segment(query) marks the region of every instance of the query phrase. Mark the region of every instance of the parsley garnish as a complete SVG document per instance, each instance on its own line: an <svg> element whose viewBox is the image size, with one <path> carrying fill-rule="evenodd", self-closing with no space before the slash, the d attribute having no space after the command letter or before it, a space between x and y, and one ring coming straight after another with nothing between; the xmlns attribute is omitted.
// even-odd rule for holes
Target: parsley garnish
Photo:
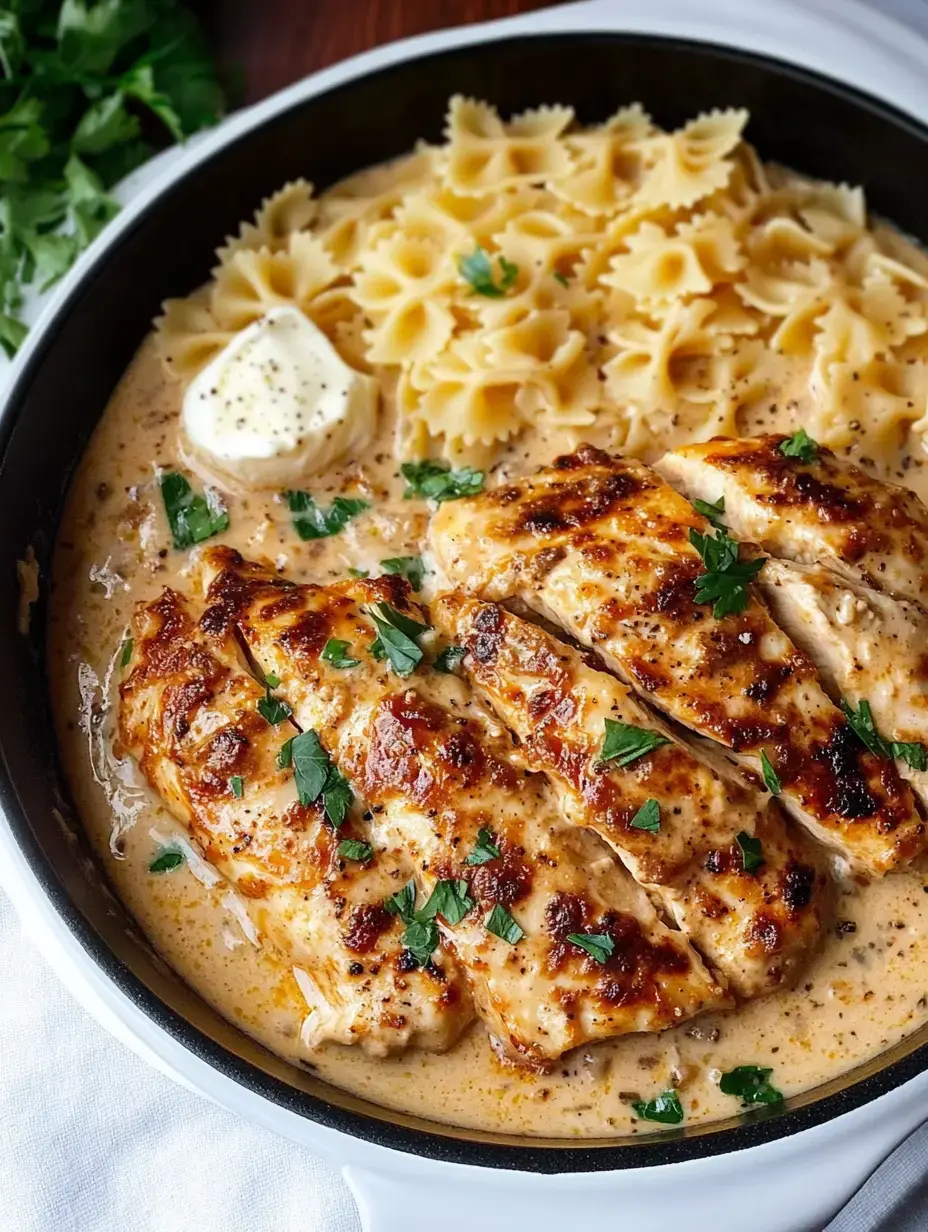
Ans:
<svg viewBox="0 0 928 1232"><path fill-rule="evenodd" d="M271 681L275 682L274 687L279 683L279 679L274 675L267 677L267 685L265 696L257 702L257 710L269 724L276 727L282 722L291 717L292 711L289 705L285 700L275 697L271 691Z"/></svg>
<svg viewBox="0 0 928 1232"><path fill-rule="evenodd" d="M767 788L772 794L776 795L781 793L782 787L780 779L768 757L765 751L761 749L760 758L764 782Z"/></svg>
<svg viewBox="0 0 928 1232"><path fill-rule="evenodd" d="M292 762L299 800L305 808L321 797L325 814L336 830L344 821L353 800L353 794L348 783L332 763L316 732L310 729L290 740L289 758ZM282 749L278 756L278 765L282 754Z"/></svg>
<svg viewBox="0 0 928 1232"><path fill-rule="evenodd" d="M569 278L561 272L556 270L553 274L554 279L564 287L569 287Z"/></svg>
<svg viewBox="0 0 928 1232"><path fill-rule="evenodd" d="M600 764L611 761L616 761L619 767L627 766L639 758L668 743L669 739L658 732L606 718L603 743L596 763Z"/></svg>
<svg viewBox="0 0 928 1232"><path fill-rule="evenodd" d="M886 759L902 759L912 770L923 771L928 769L928 752L923 744L919 742L886 741L877 731L869 702L862 699L856 712L846 699L842 701L842 708L852 728L864 745L876 756Z"/></svg>
<svg viewBox="0 0 928 1232"><path fill-rule="evenodd" d="M427 902L416 914L419 920L431 920L439 913L449 925L455 925L474 907L475 903L468 893L468 883L464 880L443 879L438 881Z"/></svg>
<svg viewBox="0 0 928 1232"><path fill-rule="evenodd" d="M725 500L723 495L715 502L709 502L699 499L694 499L692 505L695 511L708 520L716 530L727 530L726 524L720 519L725 510Z"/></svg>
<svg viewBox="0 0 928 1232"><path fill-rule="evenodd" d="M349 576L356 579L365 579L369 577L369 570L349 566L348 571Z"/></svg>
<svg viewBox="0 0 928 1232"><path fill-rule="evenodd" d="M499 904L495 904L485 921L487 931L510 944L515 946L525 935L524 931L507 910Z"/></svg>
<svg viewBox="0 0 928 1232"><path fill-rule="evenodd" d="M125 669L128 665L132 657L134 642L132 638L127 638L122 644L119 661L119 665L120 669Z"/></svg>
<svg viewBox="0 0 928 1232"><path fill-rule="evenodd" d="M164 846L149 865L149 872L158 874L174 870L186 861L183 850L173 846Z"/></svg>
<svg viewBox="0 0 928 1232"><path fill-rule="evenodd" d="M385 559L380 562L382 568L389 574L400 575L406 577L414 591L421 590L424 578L425 568L421 557L415 556L406 556Z"/></svg>
<svg viewBox="0 0 928 1232"><path fill-rule="evenodd" d="M740 545L721 529L714 535L702 534L691 527L688 539L701 557L706 572L696 579L695 602L713 604L713 615L717 618L743 611L748 601L748 585L765 564L765 558L743 561L739 560Z"/></svg>
<svg viewBox="0 0 928 1232"><path fill-rule="evenodd" d="M652 798L647 801L636 813L629 823L629 827L654 833L660 831L660 806L658 800Z"/></svg>
<svg viewBox="0 0 928 1232"><path fill-rule="evenodd" d="M329 537L341 532L350 520L369 508L369 502L358 498L335 497L329 510L319 506L308 492L291 490L286 493L289 508L293 516L293 526L301 540L308 541Z"/></svg>
<svg viewBox="0 0 928 1232"><path fill-rule="evenodd" d="M272 689L277 688L281 682L279 676L275 673L267 673L264 678L266 686Z"/></svg>
<svg viewBox="0 0 928 1232"><path fill-rule="evenodd" d="M424 654L417 643L418 638L429 631L429 627L406 616L385 602L380 602L368 611L379 635L371 647L371 652L378 660L386 657L397 674L404 677L410 675L422 660Z"/></svg>
<svg viewBox="0 0 928 1232"><path fill-rule="evenodd" d="M770 1084L768 1080L772 1072L772 1068L749 1065L744 1065L722 1074L720 1082L720 1090L725 1094L740 1098L744 1106L755 1104L772 1104L782 1102L784 1097L781 1092Z"/></svg>
<svg viewBox="0 0 928 1232"><path fill-rule="evenodd" d="M159 480L161 494L175 549L184 550L228 529L229 516L220 496L211 488L205 488L205 497L195 493L187 479L181 474L174 472L163 472Z"/></svg>
<svg viewBox="0 0 928 1232"><path fill-rule="evenodd" d="M384 901L384 908L391 914L398 915L406 925L403 941L405 947L420 966L426 966L440 939L439 930L433 919L415 911L416 889L414 881L410 880L401 891Z"/></svg>
<svg viewBox="0 0 928 1232"><path fill-rule="evenodd" d="M282 770L288 768L292 765L292 748L294 737L290 737L279 749L276 760L277 767Z"/></svg>
<svg viewBox="0 0 928 1232"><path fill-rule="evenodd" d="M464 647L451 645L447 647L437 656L432 665L435 670L450 675L465 657L466 651Z"/></svg>
<svg viewBox="0 0 928 1232"><path fill-rule="evenodd" d="M471 255L458 255L457 262L459 273L470 285L474 293L493 298L500 298L513 286L518 275L518 266L505 258L501 253L498 257L500 276L499 284L495 281L491 257L479 244Z"/></svg>
<svg viewBox="0 0 928 1232"><path fill-rule="evenodd" d="M237 799L242 799L244 792L244 782L243 777L239 775L235 775L230 778L229 783L233 796Z"/></svg>
<svg viewBox="0 0 928 1232"><path fill-rule="evenodd" d="M19 317L26 285L46 288L58 279L119 208L108 189L161 147L218 120L224 100L199 26L193 12L173 0L100 0L92 5L84 0L20 0L0 6L0 303L0 345L12 355L28 332Z"/></svg>
<svg viewBox="0 0 928 1232"><path fill-rule="evenodd" d="M326 643L321 654L321 659L338 669L349 669L359 665L361 661L350 657L346 653L349 649L349 643L345 640L330 638Z"/></svg>
<svg viewBox="0 0 928 1232"><path fill-rule="evenodd" d="M415 908L416 894L415 882L411 879L395 894L389 897L384 903L385 909L391 914L397 915L404 921L411 919Z"/></svg>
<svg viewBox="0 0 928 1232"><path fill-rule="evenodd" d="M753 872L765 863L761 841L745 831L741 831L736 836L736 841L741 852L743 868L745 872Z"/></svg>
<svg viewBox="0 0 928 1232"><path fill-rule="evenodd" d="M464 863L468 866L476 866L484 864L500 857L500 848L494 843L491 831L485 827L481 827L478 831L475 846L465 859Z"/></svg>
<svg viewBox="0 0 928 1232"><path fill-rule="evenodd" d="M684 1112L676 1091L669 1089L650 1101L635 1101L632 1105L634 1111L640 1119L672 1125L680 1124L684 1119Z"/></svg>
<svg viewBox="0 0 928 1232"><path fill-rule="evenodd" d="M342 839L338 845L338 854L342 858L363 863L369 862L373 857L373 849L370 843L361 840L349 839Z"/></svg>
<svg viewBox="0 0 928 1232"><path fill-rule="evenodd" d="M806 433L801 427L793 436L781 442L778 447L779 453L785 457L798 459L807 465L816 459L820 448L819 444Z"/></svg>
<svg viewBox="0 0 928 1232"><path fill-rule="evenodd" d="M441 502L459 499L482 492L485 477L483 472L469 467L452 471L450 464L432 460L401 464L401 472L407 484L403 499L421 499Z"/></svg>
<svg viewBox="0 0 928 1232"><path fill-rule="evenodd" d="M614 940L609 934L582 934L572 933L567 936L568 941L584 950L599 963L605 963L612 955L614 951Z"/></svg>

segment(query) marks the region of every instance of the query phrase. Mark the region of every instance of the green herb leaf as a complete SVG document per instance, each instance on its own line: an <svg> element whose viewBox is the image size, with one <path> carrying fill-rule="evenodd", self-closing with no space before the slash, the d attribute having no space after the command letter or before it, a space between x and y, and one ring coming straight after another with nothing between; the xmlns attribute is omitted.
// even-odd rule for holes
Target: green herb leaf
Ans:
<svg viewBox="0 0 928 1232"><path fill-rule="evenodd" d="M436 671L447 674L452 674L457 666L461 663L466 653L466 648L459 646L448 646L437 656L432 665Z"/></svg>
<svg viewBox="0 0 928 1232"><path fill-rule="evenodd" d="M157 874L172 871L184 863L186 857L181 849L171 846L166 846L161 848L159 852L149 865L149 872Z"/></svg>
<svg viewBox="0 0 928 1232"><path fill-rule="evenodd" d="M184 129L183 124L169 97L156 87L153 67L149 64L137 64L121 78L120 85L125 94L139 101L160 120L176 142L184 139Z"/></svg>
<svg viewBox="0 0 928 1232"><path fill-rule="evenodd" d="M322 794L324 812L335 829L340 828L348 814L354 798L350 784L333 765L325 782Z"/></svg>
<svg viewBox="0 0 928 1232"><path fill-rule="evenodd" d="M330 537L342 531L349 521L370 507L369 502L355 498L336 497L328 510L320 506L308 492L292 490L286 493L290 511L293 515L293 526L301 540L307 541Z"/></svg>
<svg viewBox="0 0 928 1232"><path fill-rule="evenodd" d="M564 287L569 287L569 280L566 275L559 271L554 271L553 275L554 279Z"/></svg>
<svg viewBox="0 0 928 1232"><path fill-rule="evenodd" d="M408 923L413 919L417 892L414 879L410 879L400 891L385 900L384 907L388 913L399 916L403 921Z"/></svg>
<svg viewBox="0 0 928 1232"><path fill-rule="evenodd" d="M410 675L422 660L424 654L417 643L418 637L429 631L429 627L406 616L385 602L380 602L368 611L379 635L370 652L377 658L388 658L393 669L397 674L404 677Z"/></svg>
<svg viewBox="0 0 928 1232"><path fill-rule="evenodd" d="M572 933L567 936L568 941L584 950L599 963L605 963L612 955L614 951L614 940L609 934L582 934Z"/></svg>
<svg viewBox="0 0 928 1232"><path fill-rule="evenodd" d="M469 283L474 293L493 298L501 298L514 284L518 274L518 266L499 254L498 259L500 274L500 283L495 282L492 260L484 248L478 245L471 255L459 255L457 259L458 270L465 281Z"/></svg>
<svg viewBox="0 0 928 1232"><path fill-rule="evenodd" d="M750 1065L742 1065L722 1074L719 1085L722 1093L740 1098L744 1106L755 1104L773 1104L781 1102L784 1098L781 1092L768 1082L773 1068Z"/></svg>
<svg viewBox="0 0 928 1232"><path fill-rule="evenodd" d="M175 472L163 472L160 477L159 482L163 503L171 531L175 549L182 550L190 547L228 529L229 517L220 497L213 489L207 488L205 498L195 494L185 476Z"/></svg>
<svg viewBox="0 0 928 1232"><path fill-rule="evenodd" d="M292 716L292 711L288 703L283 699L275 697L268 687L264 697L257 702L256 708L263 718L271 725L275 727Z"/></svg>
<svg viewBox="0 0 928 1232"><path fill-rule="evenodd" d="M360 660L349 657L346 653L349 649L349 643L345 640L330 638L326 642L321 655L322 660L330 664L337 669L342 669L346 670L360 665Z"/></svg>
<svg viewBox="0 0 928 1232"><path fill-rule="evenodd" d="M918 771L928 770L928 752L923 744L919 742L904 742L892 741L890 745L891 756L902 760L911 768Z"/></svg>
<svg viewBox="0 0 928 1232"><path fill-rule="evenodd" d="M741 831L736 836L736 841L741 851L743 868L745 872L753 872L765 863L761 841L745 831Z"/></svg>
<svg viewBox="0 0 928 1232"><path fill-rule="evenodd" d="M483 472L468 467L452 471L450 464L431 460L401 464L401 472L407 484L403 499L421 499L441 502L459 499L477 494L483 490L485 477Z"/></svg>
<svg viewBox="0 0 928 1232"><path fill-rule="evenodd" d="M764 782L768 790L775 795L780 794L782 790L781 782L776 772L765 751L761 749L760 758Z"/></svg>
<svg viewBox="0 0 928 1232"><path fill-rule="evenodd" d="M499 904L495 904L485 921L487 931L510 944L515 946L525 935L524 931L507 910Z"/></svg>
<svg viewBox="0 0 928 1232"><path fill-rule="evenodd" d="M342 839L338 845L338 853L342 858L363 863L369 862L373 857L373 849L370 843L361 840L349 839Z"/></svg>
<svg viewBox="0 0 928 1232"><path fill-rule="evenodd" d="M310 729L293 738L290 744L290 754L300 803L305 807L322 798L324 812L336 830L343 824L353 801L353 793L349 784L332 763L316 732Z"/></svg>
<svg viewBox="0 0 928 1232"><path fill-rule="evenodd" d="M449 925L456 925L474 907L475 903L468 893L468 883L464 880L443 879L437 882L427 902L415 915L421 920L430 920L440 913Z"/></svg>
<svg viewBox="0 0 928 1232"><path fill-rule="evenodd" d="M48 155L50 147L47 133L43 125L43 104L36 98L21 98L0 119L0 182L26 183L31 175L30 165Z"/></svg>
<svg viewBox="0 0 928 1232"><path fill-rule="evenodd" d="M706 572L696 579L695 602L713 604L713 615L717 618L743 611L748 601L748 585L765 564L765 558L743 561L739 560L740 545L723 530L718 530L714 536L689 529L689 540L701 557Z"/></svg>
<svg viewBox="0 0 928 1232"><path fill-rule="evenodd" d="M801 427L794 435L779 444L778 449L781 455L790 458L796 458L807 465L816 459L821 446L805 432Z"/></svg>
<svg viewBox="0 0 928 1232"><path fill-rule="evenodd" d="M279 677L275 672L265 674L265 683L268 688L273 689L278 687L281 682Z"/></svg>
<svg viewBox="0 0 928 1232"><path fill-rule="evenodd" d="M721 517L725 510L725 500L723 495L715 502L709 502L696 498L692 503L694 510L709 521L715 529L725 531L727 527Z"/></svg>
<svg viewBox="0 0 928 1232"><path fill-rule="evenodd" d="M619 767L627 766L639 758L668 743L669 739L658 732L606 718L604 740L597 760L598 764L615 761Z"/></svg>
<svg viewBox="0 0 928 1232"><path fill-rule="evenodd" d="M862 742L874 755L886 759L901 759L914 770L923 771L928 768L928 752L923 744L915 742L886 741L877 731L869 702L865 700L860 701L857 712L845 698L842 702L842 708L852 728Z"/></svg>
<svg viewBox="0 0 928 1232"><path fill-rule="evenodd" d="M125 94L118 90L91 103L79 121L71 140L71 149L80 154L99 154L116 145L121 145L132 141L141 133L138 119L127 112L125 106Z"/></svg>
<svg viewBox="0 0 928 1232"><path fill-rule="evenodd" d="M352 567L348 567L348 575L356 579L365 579L369 577L369 570Z"/></svg>
<svg viewBox="0 0 928 1232"><path fill-rule="evenodd" d="M647 801L636 813L629 823L631 828L654 833L660 831L660 806L658 800L652 798Z"/></svg>
<svg viewBox="0 0 928 1232"><path fill-rule="evenodd" d="M244 792L244 781L242 776L237 775L230 778L229 783L233 796L237 799L242 799Z"/></svg>
<svg viewBox="0 0 928 1232"><path fill-rule="evenodd" d="M684 1112L676 1091L671 1088L648 1102L635 1101L632 1105L634 1111L640 1119L671 1125L681 1124L684 1119Z"/></svg>
<svg viewBox="0 0 928 1232"><path fill-rule="evenodd" d="M491 831L485 827L481 827L478 831L475 846L465 859L464 863L468 866L478 866L489 862L500 857L500 848L494 843Z"/></svg>
<svg viewBox="0 0 928 1232"><path fill-rule="evenodd" d="M405 556L384 559L380 563L381 567L389 574L405 576L415 592L421 590L424 580L425 568L421 557L415 556Z"/></svg>
<svg viewBox="0 0 928 1232"><path fill-rule="evenodd" d="M423 920L415 917L407 925L403 940L405 947L421 967L427 966L432 954L439 944L440 936L438 928L433 920Z"/></svg>
<svg viewBox="0 0 928 1232"><path fill-rule="evenodd" d="M290 737L279 749L276 760L277 768L282 770L291 767L292 763L292 748L295 737Z"/></svg>
<svg viewBox="0 0 928 1232"><path fill-rule="evenodd" d="M132 638L127 638L122 644L119 660L119 667L124 670L131 660L133 652L134 642Z"/></svg>

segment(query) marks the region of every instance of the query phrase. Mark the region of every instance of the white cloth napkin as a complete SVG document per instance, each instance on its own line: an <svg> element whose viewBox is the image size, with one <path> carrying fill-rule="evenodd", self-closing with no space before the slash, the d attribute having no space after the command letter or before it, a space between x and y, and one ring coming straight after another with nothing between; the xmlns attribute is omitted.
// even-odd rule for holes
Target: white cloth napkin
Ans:
<svg viewBox="0 0 928 1232"><path fill-rule="evenodd" d="M288 1232L359 1232L360 1224L351 1196L340 1176L307 1151L225 1113L163 1077L114 1040L74 1002L24 936L9 902L0 890L0 971L4 975L0 1008L0 1232ZM928 34L928 0L870 0ZM859 1232L878 1226L864 1215L840 1227Z"/></svg>

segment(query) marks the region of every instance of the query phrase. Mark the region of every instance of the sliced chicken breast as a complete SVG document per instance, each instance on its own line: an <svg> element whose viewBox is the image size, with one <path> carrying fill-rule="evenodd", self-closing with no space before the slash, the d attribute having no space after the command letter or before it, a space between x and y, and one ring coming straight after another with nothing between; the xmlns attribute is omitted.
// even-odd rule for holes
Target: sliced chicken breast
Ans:
<svg viewBox="0 0 928 1232"><path fill-rule="evenodd" d="M468 975L478 1009L492 1036L511 1058L543 1067L574 1046L631 1032L659 1030L725 1001L723 992L684 937L661 922L644 892L601 847L595 857L562 827L542 777L528 774L513 760L511 740L460 679L380 647L395 637L372 617L428 622L423 610L410 602L407 582L396 576L331 585L290 587L229 549L215 548L202 556L208 608L203 620L219 630L235 627L264 671L274 673L301 729L312 733L369 809L375 835L406 850L415 866L417 933L430 917ZM325 648L334 639L347 645L338 661L352 666L336 666Z"/></svg>
<svg viewBox="0 0 928 1232"><path fill-rule="evenodd" d="M759 544L764 551L805 564L825 564L850 582L868 584L893 595L923 604L928 600L928 510L910 490L878 480L819 445L809 463L783 454L781 447L789 438L778 434L748 439L717 439L667 453L656 465L657 471L690 498L714 502L724 496L724 520L736 535Z"/></svg>
<svg viewBox="0 0 928 1232"><path fill-rule="evenodd" d="M770 990L796 974L815 951L827 913L830 885L808 843L786 822L774 804L765 804L731 775L724 777L693 755L617 678L592 666L585 657L544 630L496 606L451 593L440 597L431 608L437 628L452 642L467 650L461 667L471 684L516 734L527 765L551 778L565 817L577 827L589 827L604 839L739 996L750 997ZM610 724L625 725L627 752L607 763L600 760L604 734Z"/></svg>
<svg viewBox="0 0 928 1232"><path fill-rule="evenodd" d="M233 640L198 623L183 597L166 589L158 600L137 608L131 668L121 688L120 738L168 809L188 830L208 859L247 900L249 913L261 935L292 961L301 988L311 1005L302 1036L310 1048L327 1041L356 1045L378 1057L413 1046L438 1052L452 1046L474 1015L470 995L453 957L438 951L425 969L410 962L401 922L384 909L383 903L411 874L405 851L376 839L369 860L343 859L338 850L341 838L369 839L364 827L353 814L338 834L327 824L319 805L302 806L297 797L292 769L278 769L279 747L297 730L285 721L275 728L256 709L266 692L244 668Z"/></svg>
<svg viewBox="0 0 928 1232"><path fill-rule="evenodd" d="M910 791L887 760L867 751L821 686L812 663L775 624L751 584L741 590L742 609L716 616L713 603L697 602L697 581L706 571L689 533L711 534L711 525L649 467L586 446L535 475L471 497L441 505L431 521L430 536L435 557L450 583L490 601L520 600L594 649L625 682L675 720L731 749L741 763L760 776L763 752L777 777L783 805L823 842L839 852L856 868L880 874L907 862L925 847L925 830Z"/></svg>

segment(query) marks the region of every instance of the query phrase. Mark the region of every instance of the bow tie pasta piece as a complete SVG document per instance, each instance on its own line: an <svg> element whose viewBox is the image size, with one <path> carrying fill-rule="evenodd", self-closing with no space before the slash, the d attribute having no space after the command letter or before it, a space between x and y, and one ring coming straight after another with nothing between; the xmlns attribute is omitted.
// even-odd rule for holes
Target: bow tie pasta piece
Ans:
<svg viewBox="0 0 928 1232"><path fill-rule="evenodd" d="M242 223L236 236L227 237L224 245L218 249L216 254L221 264L227 261L238 251L244 249L256 250L266 248L272 251L286 248L293 233L309 229L315 220L318 204L313 195L313 185L301 178L287 184L264 200L254 216L254 221Z"/></svg>
<svg viewBox="0 0 928 1232"><path fill-rule="evenodd" d="M179 380L187 382L205 367L231 340L233 332L218 325L210 310L208 290L204 288L183 299L170 299L164 302L161 315L154 322L157 351L167 371Z"/></svg>
<svg viewBox="0 0 928 1232"><path fill-rule="evenodd" d="M572 108L559 106L543 107L514 116L507 125L500 118L496 109L486 104L457 95L451 99L446 124L447 149L445 175L450 185L457 193L475 195L566 177L573 167L571 156L562 138L574 115Z"/></svg>
<svg viewBox="0 0 928 1232"><path fill-rule="evenodd" d="M707 294L720 282L728 282L741 267L744 260L730 220L717 216L679 225L675 234L668 234L665 229L651 222L643 222L638 231L626 238L627 252L612 257L608 273L602 277L601 282L627 292L645 305L662 304L678 299Z"/></svg>
<svg viewBox="0 0 928 1232"><path fill-rule="evenodd" d="M268 249L238 251L216 270L210 302L212 314L221 327L239 331L262 317L270 308L292 306L306 313L313 299L339 277L339 271L321 242L313 235L297 232L291 235L286 249L275 252Z"/></svg>
<svg viewBox="0 0 928 1232"><path fill-rule="evenodd" d="M648 115L638 103L621 109L601 127L566 136L566 145L574 159L574 169L566 178L552 183L552 191L575 208L590 215L610 215L622 208L640 185L644 163L639 144L653 133L653 125Z"/></svg>
<svg viewBox="0 0 928 1232"><path fill-rule="evenodd" d="M712 192L727 186L732 170L732 163L728 157L738 144L749 114L743 110L725 110L701 115L676 132L653 137L640 144L648 168L635 199L638 204L666 205L675 208L692 206Z"/></svg>

